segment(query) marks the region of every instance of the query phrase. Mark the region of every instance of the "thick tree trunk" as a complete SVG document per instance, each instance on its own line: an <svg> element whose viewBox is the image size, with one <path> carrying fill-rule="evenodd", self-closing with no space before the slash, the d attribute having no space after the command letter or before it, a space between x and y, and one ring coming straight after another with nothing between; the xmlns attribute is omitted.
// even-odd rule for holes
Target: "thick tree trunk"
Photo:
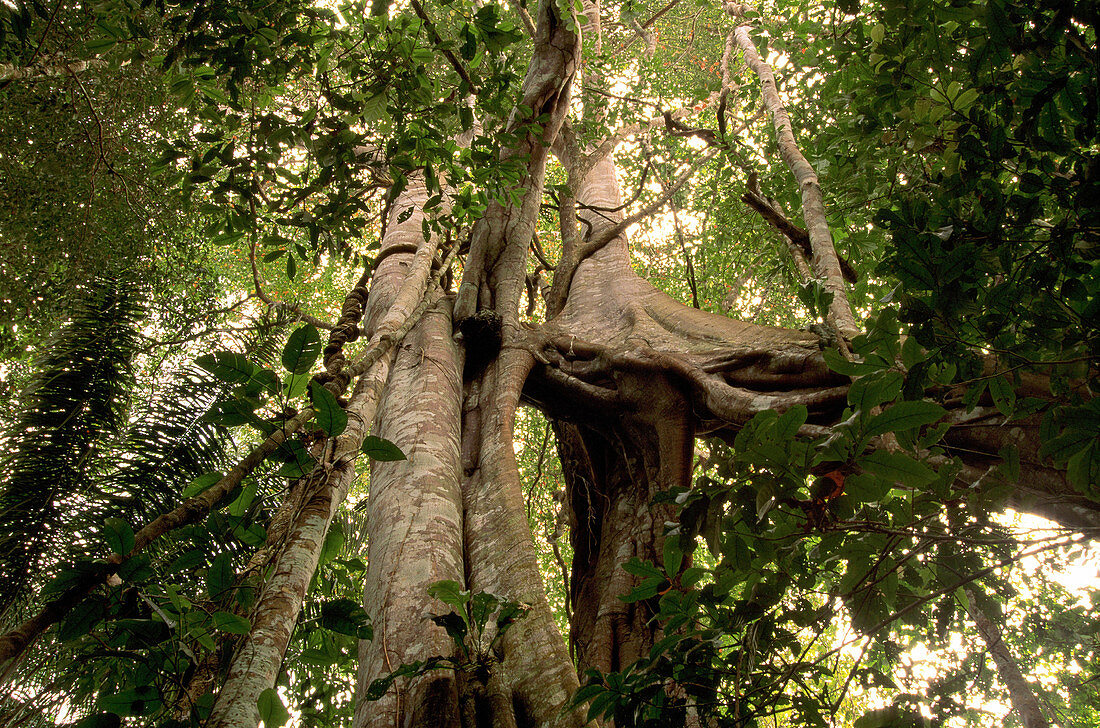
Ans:
<svg viewBox="0 0 1100 728"><path fill-rule="evenodd" d="M437 299L400 348L378 410L375 433L399 446L407 460L373 463L368 504L369 559L364 605L374 624L374 641L360 644L359 699L356 706L355 726L458 726L458 696L454 673L439 671L414 681L400 681L378 702L362 699L371 682L408 663L451 654L454 645L443 629L427 621L430 614L450 611L427 595L430 584L443 580L464 581L460 472L458 460L462 357L452 338L449 302ZM415 257L409 250L423 249L422 208L427 194L421 181L415 177L391 211L387 237L375 278L372 299L398 289Z"/></svg>
<svg viewBox="0 0 1100 728"><path fill-rule="evenodd" d="M584 166L570 178L585 235L572 224L568 194L563 197L563 253L550 298L552 319L534 330L517 322L527 250L541 193L544 153L563 114L572 62L561 27L547 21L548 2L542 2L535 56L525 83L525 106L542 111L550 121L503 157L528 156L528 174L518 184L523 202L513 208L493 203L476 229L453 314L462 329L466 360L461 426L462 568L467 589L531 603L530 615L509 629L489 677L495 687L480 710L463 711L462 681L444 675L398 689L376 713L370 704L359 705L356 725L422 725L429 712L439 725L580 726L584 718L561 709L577 685L576 673L548 609L525 515L514 451L513 422L520 396L554 419L567 484L575 552L570 598L573 610L571 637L578 666L614 670L628 666L651 646L658 631L646 603L626 605L619 599L635 582L620 566L632 556L659 562L666 521L673 515L650 504L660 490L689 484L693 441L698 434L734 432L759 412L806 405L810 416L801 434L818 436L837 420L846 405L849 380L826 367L817 335L738 321L683 306L632 272L626 238L618 231L621 200L613 156L565 162ZM454 490L433 477L423 494L419 480L426 467L412 463L400 481L383 480L384 468L376 469L367 604L376 622L376 640L363 649L363 682L406 661L450 653L440 636L413 627L430 608L425 585L452 572ZM442 443L452 436L453 396L449 378L438 400L395 390L394 401L407 405L393 422L426 423L431 408L439 419L430 429ZM420 372L425 374L440 361L457 367L441 342L425 342ZM429 498L445 515L431 525L417 509L420 498ZM427 548L429 533L442 540L442 553ZM412 385L395 374L390 386L402 391Z"/></svg>
<svg viewBox="0 0 1100 728"><path fill-rule="evenodd" d="M355 728L395 718L401 725L417 725L421 717L434 725L581 726L584 716L563 708L579 683L546 600L525 513L513 446L513 420L522 387L534 360L523 345L525 335L518 322L519 299L524 287L525 261L541 200L546 152L568 110L571 79L578 50L575 19L562 18L556 2L540 2L534 54L523 86L521 108L509 126L526 134L515 147L501 151L502 161L525 159L526 175L519 181L520 203L511 207L493 201L473 230L471 246L454 306L454 318L463 326L466 376L461 432L464 574L468 589L530 604L527 616L510 627L480 693L486 698L468 710L456 711L456 686L448 676L432 676L407 697L416 704L398 705L403 687L378 710L360 699ZM412 463L405 479L382 480L380 502L371 504L372 563L366 587L368 609L381 627L373 643L362 650L362 688L370 677L401 665L393 660L420 659L451 652L425 630L413 631L416 616L428 605L427 594L421 594L436 576L462 581L462 574L444 575L454 551L452 524L455 493L442 468L439 478L428 481L446 521L431 525L405 511L398 517L411 528L409 545L384 517L400 494L420 499L425 465ZM455 416L451 378L438 400L416 399L401 392L402 381L390 380L395 396L411 407L394 422L434 421L442 453L457 429L444 420ZM422 539L434 530L444 533L445 558L434 559ZM434 342L444 367L453 373L461 359L443 351L449 344ZM394 567L409 574L391 586L384 584ZM436 364L427 351L418 373ZM396 551L395 563L375 563ZM457 695L459 703L472 704L472 696ZM438 709L430 709L426 700L439 700ZM421 559L414 568L407 559ZM420 443L422 433L410 433Z"/></svg>

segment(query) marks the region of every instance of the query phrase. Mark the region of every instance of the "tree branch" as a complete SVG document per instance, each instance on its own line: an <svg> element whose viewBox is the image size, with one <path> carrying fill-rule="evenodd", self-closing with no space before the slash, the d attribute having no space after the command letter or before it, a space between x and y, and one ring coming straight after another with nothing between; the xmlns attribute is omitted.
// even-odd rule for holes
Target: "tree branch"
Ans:
<svg viewBox="0 0 1100 728"><path fill-rule="evenodd" d="M815 171L798 148L789 116L778 94L774 73L771 68L761 57L748 33L747 26L739 25L734 31L734 37L743 54L746 63L760 79L764 101L772 116L777 135L777 141L782 158L795 177L801 192L804 216L812 249L815 274L824 280L824 287L834 295L830 306L830 322L842 337L849 339L859 333L860 329L856 322L849 302L841 268L828 225L820 185ZM736 18L742 14L744 7L726 2L727 13Z"/></svg>
<svg viewBox="0 0 1100 728"><path fill-rule="evenodd" d="M1048 728L1049 724L1041 710L1038 701L1016 661L1002 639L1000 631L990 620L978 604L977 597L973 588L967 586L966 591L970 605L966 610L974 621L988 648L999 675L1008 689L1011 702L1021 721L1023 728Z"/></svg>

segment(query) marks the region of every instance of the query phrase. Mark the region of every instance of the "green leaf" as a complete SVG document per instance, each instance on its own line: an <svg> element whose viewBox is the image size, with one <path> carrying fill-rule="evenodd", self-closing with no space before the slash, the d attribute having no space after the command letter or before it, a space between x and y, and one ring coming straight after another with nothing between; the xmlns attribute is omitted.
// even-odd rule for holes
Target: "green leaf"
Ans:
<svg viewBox="0 0 1100 728"><path fill-rule="evenodd" d="M206 579L207 593L212 600L220 599L227 591L233 588L235 577L232 567L230 553L221 553L215 557L207 572Z"/></svg>
<svg viewBox="0 0 1100 728"><path fill-rule="evenodd" d="M663 578L663 572L652 564L648 562L641 561L636 555L622 565L623 569L634 576L645 577Z"/></svg>
<svg viewBox="0 0 1100 728"><path fill-rule="evenodd" d="M325 536L321 551L319 558L319 563L324 564L328 562L340 554L344 546L346 538L342 524L338 521L334 521Z"/></svg>
<svg viewBox="0 0 1100 728"><path fill-rule="evenodd" d="M104 710L122 716L138 716L150 713L160 706L161 701L157 689L151 685L141 685L134 689L108 695L100 695L97 701L98 706Z"/></svg>
<svg viewBox="0 0 1100 728"><path fill-rule="evenodd" d="M309 373L303 374L291 374L287 376L284 383L283 394L289 400L295 399L305 393L311 378Z"/></svg>
<svg viewBox="0 0 1100 728"><path fill-rule="evenodd" d="M1067 466L1067 477L1072 484L1087 495L1092 495L1100 489L1100 450L1095 439L1084 448L1069 458Z"/></svg>
<svg viewBox="0 0 1100 728"><path fill-rule="evenodd" d="M314 467L315 460L309 453L301 442L296 439L289 443L285 443L278 452L281 459L286 462L274 474L279 477L292 478L301 478Z"/></svg>
<svg viewBox="0 0 1100 728"><path fill-rule="evenodd" d="M232 384L243 384L249 382L252 378L256 368L243 354L229 351L219 351L214 353L198 357L195 361L199 366L210 372L218 379Z"/></svg>
<svg viewBox="0 0 1100 728"><path fill-rule="evenodd" d="M115 713L102 712L86 716L76 723L72 725L72 728L119 728L121 724L121 719L119 715Z"/></svg>
<svg viewBox="0 0 1100 728"><path fill-rule="evenodd" d="M315 381L310 384L310 396L312 405L316 413L315 420L324 432L331 437L337 436L345 430L348 422L347 414L340 405L334 394L323 385Z"/></svg>
<svg viewBox="0 0 1100 728"><path fill-rule="evenodd" d="M780 441L791 440L797 435L798 429L804 425L808 416L808 411L805 405L800 404L791 407L776 421L771 430L771 436Z"/></svg>
<svg viewBox="0 0 1100 728"><path fill-rule="evenodd" d="M900 395L904 376L898 372L894 371L882 371L874 374L861 377L852 382L848 395L848 402L856 409L868 413L875 407L887 402L892 402Z"/></svg>
<svg viewBox="0 0 1100 728"><path fill-rule="evenodd" d="M669 582L664 577L653 577L643 580L625 596L619 596L620 600L626 603L631 603L650 599L655 597L669 586Z"/></svg>
<svg viewBox="0 0 1100 728"><path fill-rule="evenodd" d="M281 356L281 361L286 370L293 374L306 374L316 361L321 350L321 341L317 329L311 324L305 324L294 331L290 336Z"/></svg>
<svg viewBox="0 0 1100 728"><path fill-rule="evenodd" d="M946 410L938 404L923 400L898 402L870 420L867 426L866 435L871 436L882 434L888 432L897 432L932 423L940 419L946 414Z"/></svg>
<svg viewBox="0 0 1100 728"><path fill-rule="evenodd" d="M887 494L891 486L889 481L880 476L869 473L859 473L846 478L844 482L844 490L845 494L861 503L878 502Z"/></svg>
<svg viewBox="0 0 1100 728"><path fill-rule="evenodd" d="M501 601L495 595L485 592L478 592L472 595L469 608L472 624L479 630L483 630L493 612L495 612Z"/></svg>
<svg viewBox="0 0 1100 728"><path fill-rule="evenodd" d="M1094 441L1096 437L1095 431L1073 428L1067 428L1061 434L1043 443L1040 450L1041 455L1051 457L1056 464L1060 464L1066 462L1090 443Z"/></svg>
<svg viewBox="0 0 1100 728"><path fill-rule="evenodd" d="M1011 416L1015 408L1016 399L1016 395L1012 386L1005 377L999 375L991 378L988 382L988 389L996 407L1000 413L1007 417Z"/></svg>
<svg viewBox="0 0 1100 728"><path fill-rule="evenodd" d="M430 619L435 624L443 628L452 639L456 647L464 654L468 651L465 644L465 638L469 630L469 626L464 612L461 614L453 612L441 615L431 615Z"/></svg>
<svg viewBox="0 0 1100 728"><path fill-rule="evenodd" d="M290 718L290 714L277 692L274 688L266 688L259 696L257 702L261 720L266 728L281 728Z"/></svg>
<svg viewBox="0 0 1100 728"><path fill-rule="evenodd" d="M681 565L683 561L683 549L679 546L680 538L678 534L670 534L665 537L663 548L663 564L665 569L665 573L670 577L674 577L679 573Z"/></svg>
<svg viewBox="0 0 1100 728"><path fill-rule="evenodd" d="M369 640L373 638L373 630L371 626L369 617L362 606L350 599L342 598L336 600L323 602L321 606L321 626L328 630L360 639Z"/></svg>
<svg viewBox="0 0 1100 728"><path fill-rule="evenodd" d="M115 554L126 555L135 547L135 535L131 526L123 519L112 517L105 519L102 534L111 552Z"/></svg>
<svg viewBox="0 0 1100 728"><path fill-rule="evenodd" d="M293 254L288 254L286 260L286 271L288 279L293 281L296 276L297 270L297 264Z"/></svg>
<svg viewBox="0 0 1100 728"><path fill-rule="evenodd" d="M836 372L848 376L857 376L870 374L890 367L887 363L874 356L868 357L866 361L858 362L849 361L835 349L828 349L821 353L827 367Z"/></svg>
<svg viewBox="0 0 1100 728"><path fill-rule="evenodd" d="M361 450L372 459L378 461L398 461L407 459L404 453L393 443L387 440L374 436L367 436L364 440Z"/></svg>
<svg viewBox="0 0 1100 728"><path fill-rule="evenodd" d="M86 636L102 620L106 613L105 605L100 598L93 596L84 600L71 610L58 628L58 639L62 642L68 642Z"/></svg>
<svg viewBox="0 0 1100 728"><path fill-rule="evenodd" d="M936 473L929 467L902 453L891 453L885 450L877 450L857 460L857 464L869 472L883 476L891 481L901 483L908 486L920 486L934 481L937 477Z"/></svg>
<svg viewBox="0 0 1100 728"><path fill-rule="evenodd" d="M242 635L246 634L251 630L251 625L248 619L232 613L223 611L214 612L213 619L215 628L226 633Z"/></svg>
<svg viewBox="0 0 1100 728"><path fill-rule="evenodd" d="M469 591L463 590L458 582L451 580L444 580L433 583L428 589L429 595L461 611L465 612L465 606L469 601L471 596Z"/></svg>
<svg viewBox="0 0 1100 728"><path fill-rule="evenodd" d="M1000 449L998 453L1002 460L1000 469L1005 478L1010 481L1014 482L1018 480L1020 476L1020 457L1019 448L1014 445L1007 445Z"/></svg>
<svg viewBox="0 0 1100 728"><path fill-rule="evenodd" d="M246 514L254 499L257 491L257 484L255 480L252 480L244 486L236 499L227 506L226 510L231 515L235 517L242 517Z"/></svg>

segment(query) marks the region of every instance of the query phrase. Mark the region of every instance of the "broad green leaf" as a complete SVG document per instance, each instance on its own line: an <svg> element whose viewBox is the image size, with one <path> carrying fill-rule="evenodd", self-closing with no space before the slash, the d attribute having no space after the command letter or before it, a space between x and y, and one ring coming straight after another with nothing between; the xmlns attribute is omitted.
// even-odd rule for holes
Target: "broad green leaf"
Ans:
<svg viewBox="0 0 1100 728"><path fill-rule="evenodd" d="M58 629L58 639L63 642L71 641L87 635L103 618L106 614L105 604L98 596L91 596L76 605L68 614Z"/></svg>
<svg viewBox="0 0 1100 728"><path fill-rule="evenodd" d="M221 480L225 475L218 471L213 471L202 475L196 478L184 489L183 496L186 498L191 498L198 495Z"/></svg>
<svg viewBox="0 0 1100 728"><path fill-rule="evenodd" d="M343 598L321 603L321 626L326 629L360 639L369 640L373 638L373 630L371 626L369 617L361 605L350 599Z"/></svg>
<svg viewBox="0 0 1100 728"><path fill-rule="evenodd" d="M873 373L889 367L886 362L875 356L870 356L864 361L849 361L835 349L827 349L822 354L823 359L830 369L838 373L848 376L859 376Z"/></svg>
<svg viewBox="0 0 1100 728"><path fill-rule="evenodd" d="M104 520L104 527L102 534L111 552L115 554L126 555L135 547L135 535L131 526L123 519L111 517Z"/></svg>
<svg viewBox="0 0 1100 728"><path fill-rule="evenodd" d="M1010 382L1003 376L998 375L991 378L988 382L988 389L996 407L1000 413L1007 417L1011 416L1015 408L1016 398L1015 392Z"/></svg>
<svg viewBox="0 0 1100 728"><path fill-rule="evenodd" d="M73 725L72 723L72 728L119 728L121 724L121 718L117 713L101 712L84 717Z"/></svg>
<svg viewBox="0 0 1100 728"><path fill-rule="evenodd" d="M310 396L312 405L316 413L315 420L319 427L330 437L339 436L346 428L348 419L346 413L340 405L334 394L317 381L310 384Z"/></svg>
<svg viewBox="0 0 1100 728"><path fill-rule="evenodd" d="M998 453L1002 460L1000 468L1002 473L1007 480L1014 482L1018 480L1020 476L1020 457L1019 448L1014 445L1008 445L1001 448Z"/></svg>
<svg viewBox="0 0 1100 728"><path fill-rule="evenodd" d="M217 378L223 381L234 384L244 384L251 380L256 369L255 365L250 362L247 357L240 353L228 351L220 351L198 357L195 361L198 365L210 372Z"/></svg>
<svg viewBox="0 0 1100 728"><path fill-rule="evenodd" d="M808 416L808 411L805 405L798 404L792 407L779 417L772 429L772 436L781 441L793 439L797 435L798 429L804 425Z"/></svg>
<svg viewBox="0 0 1100 728"><path fill-rule="evenodd" d="M226 592L234 587L235 576L232 567L230 553L221 553L216 556L207 571L206 584L209 597L214 600L220 599Z"/></svg>
<svg viewBox="0 0 1100 728"><path fill-rule="evenodd" d="M284 382L283 391L284 396L289 400L295 399L305 393L311 378L309 374L291 374L286 377Z"/></svg>
<svg viewBox="0 0 1100 728"><path fill-rule="evenodd" d="M253 479L245 484L237 498L226 507L226 511L231 515L235 517L241 517L246 514L254 499L257 491L257 482Z"/></svg>
<svg viewBox="0 0 1100 728"><path fill-rule="evenodd" d="M281 361L285 369L292 374L304 374L308 372L320 354L321 348L321 340L317 329L311 324L305 324L294 331L290 336L281 356Z"/></svg>
<svg viewBox="0 0 1100 728"><path fill-rule="evenodd" d="M469 591L463 590L458 582L451 580L444 580L433 583L428 589L428 594L433 597L453 607L457 610L464 612L466 605L470 599L471 595Z"/></svg>
<svg viewBox="0 0 1100 728"><path fill-rule="evenodd" d="M478 630L482 630L485 626L489 618L499 605L500 601L496 596L486 592L477 592L472 595L469 608L472 623Z"/></svg>
<svg viewBox="0 0 1100 728"><path fill-rule="evenodd" d="M663 548L663 563L665 572L670 578L675 576L679 573L683 558L683 549L679 546L680 538L678 534L670 534L665 537Z"/></svg>
<svg viewBox="0 0 1100 728"><path fill-rule="evenodd" d="M1068 459L1067 467L1067 476L1070 482L1081 491L1087 495L1092 495L1100 491L1100 448L1094 440Z"/></svg>
<svg viewBox="0 0 1100 728"><path fill-rule="evenodd" d="M257 702L261 720L266 728L279 728L288 722L291 716L277 692L274 688L266 688L259 696Z"/></svg>
<svg viewBox="0 0 1100 728"><path fill-rule="evenodd" d="M874 502L880 501L891 488L890 482L881 476L870 473L861 473L848 476L844 482L844 490L845 494L861 503Z"/></svg>
<svg viewBox="0 0 1100 728"><path fill-rule="evenodd" d="M897 432L933 423L942 418L946 414L946 410L938 404L923 400L898 402L870 420L867 426L866 435L871 436L882 434L888 432Z"/></svg>
<svg viewBox="0 0 1100 728"><path fill-rule="evenodd" d="M931 468L903 453L891 453L885 450L877 450L857 460L857 464L869 472L879 475L892 481L908 486L918 486L926 484L936 479L937 475Z"/></svg>
<svg viewBox="0 0 1100 728"><path fill-rule="evenodd" d="M645 562L634 556L620 567L630 574L641 577L649 577L662 578L663 574L661 570L649 562Z"/></svg>
<svg viewBox="0 0 1100 728"><path fill-rule="evenodd" d="M215 628L226 633L242 635L247 634L252 627L248 619L232 613L223 611L214 612L213 619Z"/></svg>
<svg viewBox="0 0 1100 728"><path fill-rule="evenodd" d="M371 435L365 438L361 450L372 459L378 461L397 461L406 459L405 454L393 443L387 440Z"/></svg>
<svg viewBox="0 0 1100 728"><path fill-rule="evenodd" d="M899 372L887 370L861 377L852 382L848 394L848 401L854 408L869 413L873 408L885 403L894 401L901 393L903 377Z"/></svg>
<svg viewBox="0 0 1100 728"><path fill-rule="evenodd" d="M100 695L97 701L97 706L105 711L122 716L135 716L146 715L155 711L161 704L157 688L151 685L141 685L133 689L107 695Z"/></svg>
<svg viewBox="0 0 1100 728"><path fill-rule="evenodd" d="M345 543L345 535L343 525L338 521L334 521L325 536L320 555L319 563L323 564L327 563L341 553Z"/></svg>
<svg viewBox="0 0 1100 728"><path fill-rule="evenodd" d="M314 467L315 461L299 440L293 440L279 449L278 454L280 459L284 460L284 464L274 474L279 477L292 478L302 477Z"/></svg>

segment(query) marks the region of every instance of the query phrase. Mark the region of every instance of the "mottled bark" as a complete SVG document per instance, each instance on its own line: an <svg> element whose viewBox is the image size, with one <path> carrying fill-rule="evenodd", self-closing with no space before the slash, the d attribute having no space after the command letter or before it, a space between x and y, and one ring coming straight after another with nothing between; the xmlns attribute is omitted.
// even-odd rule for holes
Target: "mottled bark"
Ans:
<svg viewBox="0 0 1100 728"><path fill-rule="evenodd" d="M401 447L408 460L373 463L368 504L369 557L363 603L374 627L374 642L361 642L359 688L355 726L366 727L458 725L458 692L453 671L439 671L411 682L398 681L382 699L370 703L361 698L371 682L408 663L451 654L455 647L444 630L428 621L430 613L443 614L452 609L428 596L429 585L445 579L464 583L459 442L462 384L461 354L452 339L450 309L443 300L420 321L399 352L379 410L375 433Z"/></svg>
<svg viewBox="0 0 1100 728"><path fill-rule="evenodd" d="M316 569L327 529L355 477L355 458L373 420L396 352L389 345L400 341L424 311L423 300L435 280L431 273L436 244L425 240L420 232L421 212L398 224L396 220L407 206L421 210L425 194L423 183L414 179L402 205L395 205L393 221L387 232L366 311L366 326L371 339L366 355L346 370L353 377L366 368L346 409L349 421L344 432L327 443L313 471L304 479L302 503L252 613L252 628L237 650L211 713L211 725L217 728L255 728L259 720L257 701L261 691L273 687L308 586ZM415 254L388 253L406 250L411 241L415 241Z"/></svg>

